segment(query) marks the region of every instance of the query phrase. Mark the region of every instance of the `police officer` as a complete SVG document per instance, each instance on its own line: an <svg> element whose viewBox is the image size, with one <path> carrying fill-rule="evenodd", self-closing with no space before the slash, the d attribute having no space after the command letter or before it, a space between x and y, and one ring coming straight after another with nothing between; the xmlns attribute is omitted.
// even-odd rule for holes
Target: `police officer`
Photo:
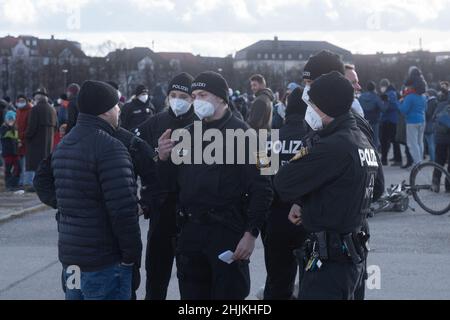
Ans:
<svg viewBox="0 0 450 320"><path fill-rule="evenodd" d="M295 250L301 247L305 239L306 235L303 227L292 224L287 218L293 204L282 202L276 193L266 225L264 237L263 241L264 245L265 261L267 273L264 295L264 300L287 300L292 299L294 292L294 288L298 265L294 253ZM298 87L289 95L286 113L286 118L285 123L279 131L279 141L271 141L268 149L272 153L277 153L280 157L281 165L285 165L299 152L304 148L303 140L307 133L307 127L304 121L307 106L302 99L303 89Z"/></svg>
<svg viewBox="0 0 450 320"><path fill-rule="evenodd" d="M177 248L177 263L180 291L182 300L242 300L248 296L250 288L249 259L254 249L256 239L269 209L272 198L272 191L269 178L261 175L259 169L248 161L243 164L232 164L224 159L217 160L210 164L203 160L199 164L190 164L187 160L176 168L180 191L179 198L183 220ZM233 149L235 162L237 154L225 135L236 130L248 130L247 125L233 115L228 106L229 99L227 82L221 75L214 72L204 72L195 79L192 85L195 113L201 121L202 133L209 129L222 135L225 149L222 156ZM170 140L171 132L169 129L159 140L159 149L160 165L164 165L163 161L168 159L174 147L174 142ZM197 147L204 152L213 144L195 138L195 131L190 149L183 144L183 155L194 161L193 152ZM247 153L248 146L238 151ZM179 145L172 154L178 154ZM219 259L219 255L224 260L232 263L229 264ZM194 130L201 124L197 122L194 126Z"/></svg>
<svg viewBox="0 0 450 320"><path fill-rule="evenodd" d="M136 88L134 97L131 102L124 105L122 109L120 118L121 122L121 126L126 129L131 131L135 129L144 122L154 115L155 111L154 107L150 101L149 96L149 91L144 85L140 85Z"/></svg>
<svg viewBox="0 0 450 320"><path fill-rule="evenodd" d="M316 79L304 96L308 96L308 107L305 119L309 125L316 133L307 143L308 149L295 156L290 163L281 169L275 179L275 187L282 200L301 204L301 215L290 214L289 219L296 224L302 224L309 234L309 240L305 245L305 272L300 286L299 299L354 299L355 291L363 276L363 266L367 251L367 237L361 230L372 199L378 168L378 164L375 150L364 134L359 130L354 117L350 111L354 96L354 90L350 82L338 72L333 72Z"/></svg>
<svg viewBox="0 0 450 320"><path fill-rule="evenodd" d="M160 167L158 175L165 180L164 187L160 185L157 192L148 194L145 189L142 198L152 198L152 213L150 217L150 228L148 234L148 240L146 252L146 300L166 300L167 291L171 276L175 253L176 223L177 196L176 171L172 166ZM169 109L154 116L147 121L134 131L136 135L148 142L154 149L158 149L158 140L167 129L174 130L184 128L194 123L195 116L190 93L193 77L186 73L181 73L172 79L168 88L168 97Z"/></svg>
<svg viewBox="0 0 450 320"><path fill-rule="evenodd" d="M307 95L309 88L314 81L322 75L335 71L345 74L345 66L340 56L332 52L324 50L315 55L310 57L304 69L303 77L305 85L304 98L308 102L308 95ZM352 113L356 120L358 128L365 134L372 145L376 150L373 130L368 122L356 112L355 113L352 108ZM377 153L378 165L379 165L377 177L375 184L373 201L378 200L384 192L384 178L383 167L379 156ZM365 268L364 277L358 287L355 297L356 300L364 300L365 294L365 281L368 277L366 270L367 261L365 261L364 268ZM365 219L363 228L365 233L370 237L369 225L367 219ZM298 211L299 206L294 206L292 211Z"/></svg>

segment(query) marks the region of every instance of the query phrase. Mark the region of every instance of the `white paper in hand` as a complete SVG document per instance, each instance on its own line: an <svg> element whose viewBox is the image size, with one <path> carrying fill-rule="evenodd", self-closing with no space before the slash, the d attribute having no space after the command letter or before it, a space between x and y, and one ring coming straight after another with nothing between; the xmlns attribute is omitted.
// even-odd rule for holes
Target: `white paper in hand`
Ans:
<svg viewBox="0 0 450 320"><path fill-rule="evenodd" d="M227 251L223 253L217 257L222 261L228 264L232 264L234 262L233 257L234 253L231 251Z"/></svg>

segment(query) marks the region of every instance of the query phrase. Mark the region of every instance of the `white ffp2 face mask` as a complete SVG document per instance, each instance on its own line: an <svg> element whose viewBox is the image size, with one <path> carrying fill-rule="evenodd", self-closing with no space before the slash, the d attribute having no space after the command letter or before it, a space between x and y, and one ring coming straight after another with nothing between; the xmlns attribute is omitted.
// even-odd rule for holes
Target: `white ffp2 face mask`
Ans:
<svg viewBox="0 0 450 320"><path fill-rule="evenodd" d="M323 128L323 123L322 119L318 113L312 107L308 105L305 117L305 120L312 129L312 130L317 131L322 130Z"/></svg>
<svg viewBox="0 0 450 320"><path fill-rule="evenodd" d="M191 103L185 100L176 98L172 98L174 99L170 99L169 102L170 106L176 117L178 117L187 113L189 110L191 106Z"/></svg>
<svg viewBox="0 0 450 320"><path fill-rule="evenodd" d="M309 94L310 89L310 85L306 85L303 92L302 99L309 107L311 103L310 101Z"/></svg>
<svg viewBox="0 0 450 320"><path fill-rule="evenodd" d="M205 120L203 119L211 117L213 116L215 112L215 108L213 104L207 101L203 100L195 100L194 103L194 109L197 116L200 120Z"/></svg>
<svg viewBox="0 0 450 320"><path fill-rule="evenodd" d="M138 98L142 103L146 103L148 100L149 96L147 95L142 95Z"/></svg>

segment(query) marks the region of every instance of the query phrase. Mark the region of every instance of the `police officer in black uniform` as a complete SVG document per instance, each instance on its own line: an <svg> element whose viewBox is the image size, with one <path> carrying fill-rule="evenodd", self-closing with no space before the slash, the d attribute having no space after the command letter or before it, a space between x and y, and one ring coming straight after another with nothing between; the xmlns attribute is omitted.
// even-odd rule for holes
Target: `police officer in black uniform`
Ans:
<svg viewBox="0 0 450 320"><path fill-rule="evenodd" d="M140 194L146 199L151 198L152 206L150 221L150 228L148 234L148 240L146 252L146 300L166 300L167 291L171 276L175 253L176 225L177 195L176 169L171 166L160 167L158 175L166 182L158 187L157 192L145 192ZM195 117L190 93L193 77L186 73L181 73L172 79L168 88L168 97L169 109L154 116L140 126L134 133L151 145L154 149L158 149L158 140L167 129L174 130L184 128L193 124Z"/></svg>
<svg viewBox="0 0 450 320"><path fill-rule="evenodd" d="M292 224L287 218L293 204L282 202L276 192L268 219L266 224L263 242L267 275L264 293L264 300L288 300L293 298L295 282L298 264L294 255L294 251L302 246L306 236L306 234L303 227ZM286 113L286 118L285 123L279 131L279 141L270 141L269 152L279 154L281 166L285 165L299 152L304 148L303 140L308 131L307 126L304 120L307 106L302 100L303 88L297 88L289 95Z"/></svg>
<svg viewBox="0 0 450 320"><path fill-rule="evenodd" d="M144 85L139 85L135 91L135 95L131 102L124 105L121 110L120 121L121 119L121 126L127 130L131 131L139 127L143 123L155 114L155 109L150 100L149 95L149 91Z"/></svg>
<svg viewBox="0 0 450 320"><path fill-rule="evenodd" d="M301 215L291 214L290 219L293 223L302 224L309 234L309 239L305 244L305 271L300 286L299 299L354 299L355 291L363 276L363 266L367 253L367 237L362 231L365 215L373 198L376 177L378 172L378 163L375 149L358 127L355 119L350 110L354 96L354 90L350 82L339 72L332 72L315 80L310 87L307 110L305 120L316 133L307 143L308 149L295 156L290 163L281 169L275 179L275 188L284 201L293 202L301 205Z"/></svg>
<svg viewBox="0 0 450 320"><path fill-rule="evenodd" d="M340 56L332 52L324 50L309 58L307 64L305 65L303 77L305 84L305 94L304 99L307 100L308 98L307 94L309 87L316 79L322 75L335 71L345 74L345 66ZM355 117L358 128L364 133L376 151L374 133L369 123L362 116L352 111L354 117ZM382 163L378 153L377 152L378 165L379 165L377 177L374 190L373 201L377 201L381 197L384 192L384 175ZM367 258L364 264L364 276L361 281L356 292L355 297L356 300L364 300L365 294L365 282L368 277L366 270L367 262ZM367 219L365 219L363 230L370 238L370 231Z"/></svg>
<svg viewBox="0 0 450 320"><path fill-rule="evenodd" d="M269 211L272 195L270 179L260 174L258 167L247 160L244 164L231 164L225 159L216 161L211 164L203 160L200 164L188 164L187 160L176 168L180 191L179 198L181 209L180 215L183 219L177 249L177 264L181 298L185 300L242 300L248 296L250 288L249 259L254 249L255 241ZM225 136L227 131L248 130L248 126L233 115L228 106L228 86L226 80L219 74L212 72L206 72L199 75L192 84L195 114L202 120L202 133L209 129L213 129L223 136L225 147L223 156L233 149L235 162L237 155L236 145L229 145ZM169 157L174 147L174 142L170 139L172 131L167 131L159 141L160 166ZM204 153L211 144L195 138L195 131L191 133L191 148L182 150L174 149L175 154L182 153L188 159L195 160L193 154L197 145ZM228 261L222 254L229 251L233 252L229 264L219 259L219 256ZM237 152L247 152L249 147L245 146ZM194 126L194 131L201 124L197 122Z"/></svg>

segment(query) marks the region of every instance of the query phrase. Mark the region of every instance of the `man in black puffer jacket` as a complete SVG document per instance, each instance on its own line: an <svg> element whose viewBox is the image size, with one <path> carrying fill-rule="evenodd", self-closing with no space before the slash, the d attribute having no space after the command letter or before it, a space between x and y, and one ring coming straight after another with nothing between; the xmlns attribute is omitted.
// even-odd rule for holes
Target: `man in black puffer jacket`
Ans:
<svg viewBox="0 0 450 320"><path fill-rule="evenodd" d="M131 296L132 273L134 266L140 264L142 245L138 219L137 190L132 161L127 150L121 142L111 136L118 126L119 112L117 90L104 82L88 81L83 84L79 97L79 108L80 114L76 126L56 150L52 158L52 166L55 180L58 209L59 258L64 268L64 276L66 280L66 299L107 300L114 300L118 299L129 300Z"/></svg>

